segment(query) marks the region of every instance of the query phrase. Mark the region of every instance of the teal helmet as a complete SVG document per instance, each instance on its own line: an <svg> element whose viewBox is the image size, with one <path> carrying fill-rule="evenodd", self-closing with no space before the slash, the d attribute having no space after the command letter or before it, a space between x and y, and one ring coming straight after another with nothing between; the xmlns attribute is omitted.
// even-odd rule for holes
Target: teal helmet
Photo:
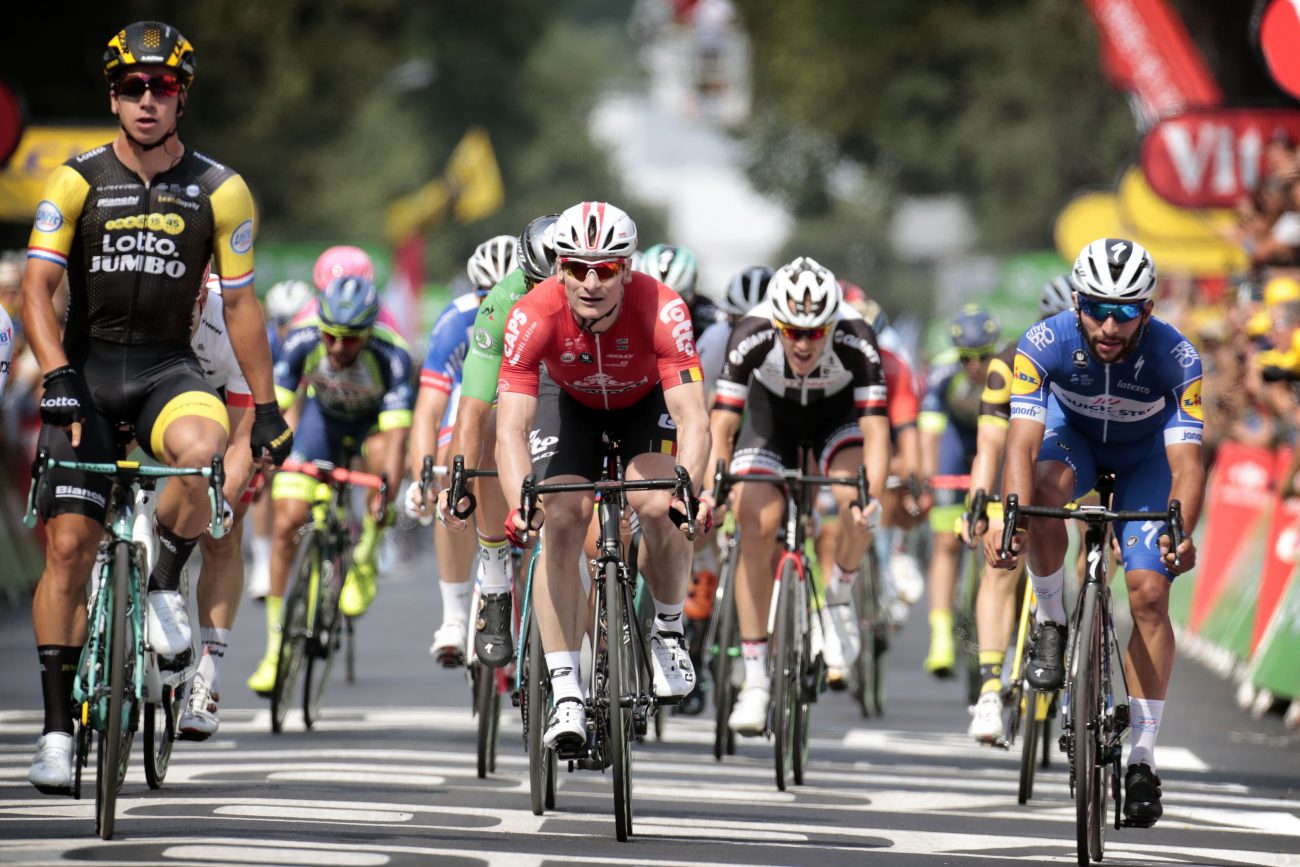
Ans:
<svg viewBox="0 0 1300 867"><path fill-rule="evenodd" d="M697 273L697 263L695 255L686 247L667 244L656 244L645 250L638 264L639 270L651 276L668 286L689 302L694 298Z"/></svg>
<svg viewBox="0 0 1300 867"><path fill-rule="evenodd" d="M340 276L331 281L319 298L319 316L321 329L336 334L359 334L369 331L377 320L379 309L378 295L374 284L366 278L357 276Z"/></svg>
<svg viewBox="0 0 1300 867"><path fill-rule="evenodd" d="M1000 325L990 313L977 304L966 304L950 324L950 335L954 346L962 353L992 354L1000 335Z"/></svg>

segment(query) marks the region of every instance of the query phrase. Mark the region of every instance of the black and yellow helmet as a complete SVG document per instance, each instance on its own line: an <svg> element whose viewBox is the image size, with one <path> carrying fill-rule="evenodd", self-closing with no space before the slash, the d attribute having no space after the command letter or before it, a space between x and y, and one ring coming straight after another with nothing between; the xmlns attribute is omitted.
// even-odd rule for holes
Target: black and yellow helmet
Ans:
<svg viewBox="0 0 1300 867"><path fill-rule="evenodd" d="M145 64L166 66L174 69L186 88L191 84L195 74L195 53L192 45L175 27L156 21L141 21L129 25L111 38L104 53L104 75L112 85L124 71L132 66Z"/></svg>

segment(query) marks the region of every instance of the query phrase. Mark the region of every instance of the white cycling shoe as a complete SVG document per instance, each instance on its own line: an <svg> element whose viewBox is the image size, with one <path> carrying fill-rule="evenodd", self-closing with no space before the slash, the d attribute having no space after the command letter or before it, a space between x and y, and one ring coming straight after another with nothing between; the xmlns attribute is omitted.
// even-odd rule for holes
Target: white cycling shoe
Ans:
<svg viewBox="0 0 1300 867"><path fill-rule="evenodd" d="M651 636L650 649L655 695L663 703L674 703L688 695L694 690L696 682L695 673L685 639L681 634L660 632Z"/></svg>
<svg viewBox="0 0 1300 867"><path fill-rule="evenodd" d="M465 651L468 638L468 626L464 621L449 621L444 623L435 631L429 652L443 668L456 668L464 665L466 657Z"/></svg>
<svg viewBox="0 0 1300 867"><path fill-rule="evenodd" d="M38 741L37 751L28 774L28 779L37 790L45 794L70 794L72 787L72 773L74 740L72 735L61 732L52 732L42 736Z"/></svg>
<svg viewBox="0 0 1300 867"><path fill-rule="evenodd" d="M185 598L179 591L152 591L147 594L147 634L149 643L157 654L166 657L173 657L190 648L192 635Z"/></svg>
<svg viewBox="0 0 1300 867"><path fill-rule="evenodd" d="M908 604L913 604L920 600L925 591L926 581L916 557L908 552L894 551L891 556L889 566L890 580L898 597Z"/></svg>
<svg viewBox="0 0 1300 867"><path fill-rule="evenodd" d="M768 688L759 686L745 686L739 693L728 719L728 725L731 730L744 736L758 736L763 734L767 726L770 702L770 692Z"/></svg>
<svg viewBox="0 0 1300 867"><path fill-rule="evenodd" d="M584 702L576 698L563 698L552 708L543 740L546 747L551 748L568 747L574 749L582 748L586 741L586 710Z"/></svg>
<svg viewBox="0 0 1300 867"><path fill-rule="evenodd" d="M179 721L180 737L185 740L198 741L206 740L218 730L220 723L218 712L219 695L213 692L201 678L196 677L193 682L189 699Z"/></svg>
<svg viewBox="0 0 1300 867"><path fill-rule="evenodd" d="M823 652L823 658L826 665L828 685L833 689L845 689L847 671L857 658L860 642L859 626L850 604L824 606L822 610L822 626L825 644Z"/></svg>
<svg viewBox="0 0 1300 867"><path fill-rule="evenodd" d="M993 744L1004 735L1004 726L1002 716L1003 704L1000 694L995 691L981 693L976 703L971 707L972 719L968 729L968 735L982 744Z"/></svg>

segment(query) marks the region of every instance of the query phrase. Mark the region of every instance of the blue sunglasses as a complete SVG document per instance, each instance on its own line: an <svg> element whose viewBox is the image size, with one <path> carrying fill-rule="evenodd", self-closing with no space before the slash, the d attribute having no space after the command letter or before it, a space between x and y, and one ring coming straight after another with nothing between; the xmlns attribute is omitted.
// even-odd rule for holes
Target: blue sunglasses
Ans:
<svg viewBox="0 0 1300 867"><path fill-rule="evenodd" d="M1133 303L1119 303L1095 301L1079 296L1078 301L1079 310L1090 318L1098 322L1103 322L1108 318L1113 317L1117 323L1126 323L1140 317L1145 306L1143 302Z"/></svg>

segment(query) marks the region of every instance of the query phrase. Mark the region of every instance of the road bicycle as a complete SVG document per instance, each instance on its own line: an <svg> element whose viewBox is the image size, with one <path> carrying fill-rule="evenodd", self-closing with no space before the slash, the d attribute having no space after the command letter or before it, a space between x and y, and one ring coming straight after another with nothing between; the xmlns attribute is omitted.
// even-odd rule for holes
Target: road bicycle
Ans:
<svg viewBox="0 0 1300 867"><path fill-rule="evenodd" d="M805 546L813 513L815 491L821 486L838 485L857 487L859 509L869 503L865 467L859 464L857 476L827 476L807 474L801 470L785 470L779 475L734 475L728 472L724 460L719 460L714 473L714 502L724 503L734 483L764 483L779 486L785 497L785 517L780 542L782 549L775 575L768 625L772 707L767 733L774 741L774 769L778 790L786 791L790 778L798 786L805 780L809 741L810 707L824 687L825 667L820 654L814 654L812 645L813 617L820 621L822 604L811 580L811 568ZM800 445L798 467L807 466L810 452L805 443Z"/></svg>
<svg viewBox="0 0 1300 867"><path fill-rule="evenodd" d="M354 672L355 640L351 620L339 612L339 598L345 577L352 564L353 550L361 532L351 492L354 487L376 490L380 501L386 503L388 486L386 474L376 475L355 471L320 460L308 462L286 461L279 471L299 473L315 480L310 507L310 518L298 532L280 628L281 638L275 682L272 692L271 732L281 733L289 709L294 702L300 672L305 677L301 705L305 727L310 729L320 718L335 661L347 638L346 663L350 681Z"/></svg>
<svg viewBox="0 0 1300 867"><path fill-rule="evenodd" d="M143 465L136 461L87 462L52 459L43 447L34 459L24 523L29 529L36 527L38 495L49 471L58 468L111 477L107 553L88 601L88 633L73 686L75 737L73 797L80 799L82 772L89 760L94 732L98 733L95 824L97 835L106 840L113 836L117 796L125 777L135 732L144 718L146 776L151 789L161 786L169 764L179 710L185 699L185 685L193 672L194 650L171 660L161 660L151 646L146 628L146 584L156 549L152 508L137 509L138 502L149 504L158 479L197 475L207 479L210 514L209 533L218 538L225 534L222 489L225 479L222 455L215 455L209 468L177 468Z"/></svg>
<svg viewBox="0 0 1300 867"><path fill-rule="evenodd" d="M1096 487L1102 505L1066 509L1021 505L1016 494L1006 495L1002 555L1007 556L1022 515L1080 521L1084 524L1085 578L1072 620L1066 663L1066 680L1061 702L1063 727L1060 744L1069 759L1071 793L1076 805L1076 831L1078 863L1084 865L1103 859L1107 820L1107 796L1114 801L1115 829L1136 825L1122 816L1122 735L1129 725L1129 705L1117 702L1111 679L1118 669L1121 685L1120 697L1129 695L1112 614L1108 574L1110 525L1115 522L1142 521L1145 530L1155 533L1164 522L1175 552L1185 536L1179 500L1170 500L1167 513L1110 511L1109 507L1114 481L1114 474L1102 473Z"/></svg>
<svg viewBox="0 0 1300 867"><path fill-rule="evenodd" d="M529 474L522 484L519 514L530 527L541 496L553 493L594 491L598 496L599 543L594 577L595 603L591 632L593 649L591 670L588 675L586 740L581 746L555 749L558 760L568 762L570 771L576 768L598 770L613 769L615 827L617 840L625 843L633 834L632 787L632 750L635 739L646 736L648 721L661 701L655 697L647 636L635 612L635 574L624 555L620 524L627 509L627 491L673 490L675 497L688 505L689 513L674 520L687 525L688 535L694 538L696 503L686 469L677 465L674 479L625 480L616 444L607 437L601 478L594 482L538 484L535 474ZM528 724L534 731L545 726L535 715L544 704L529 701ZM530 752L530 779L532 765L546 760L540 752ZM541 663L541 647L537 646L530 655ZM529 643L533 643L534 618L530 618ZM530 677L530 687L541 679Z"/></svg>
<svg viewBox="0 0 1300 867"><path fill-rule="evenodd" d="M720 761L727 755L735 755L735 734L729 725L729 719L744 678L740 635L735 602L735 583L739 554L733 516L729 515L723 525L717 532L719 555L719 577L705 640L705 665L710 672L715 718L713 753L715 760Z"/></svg>

